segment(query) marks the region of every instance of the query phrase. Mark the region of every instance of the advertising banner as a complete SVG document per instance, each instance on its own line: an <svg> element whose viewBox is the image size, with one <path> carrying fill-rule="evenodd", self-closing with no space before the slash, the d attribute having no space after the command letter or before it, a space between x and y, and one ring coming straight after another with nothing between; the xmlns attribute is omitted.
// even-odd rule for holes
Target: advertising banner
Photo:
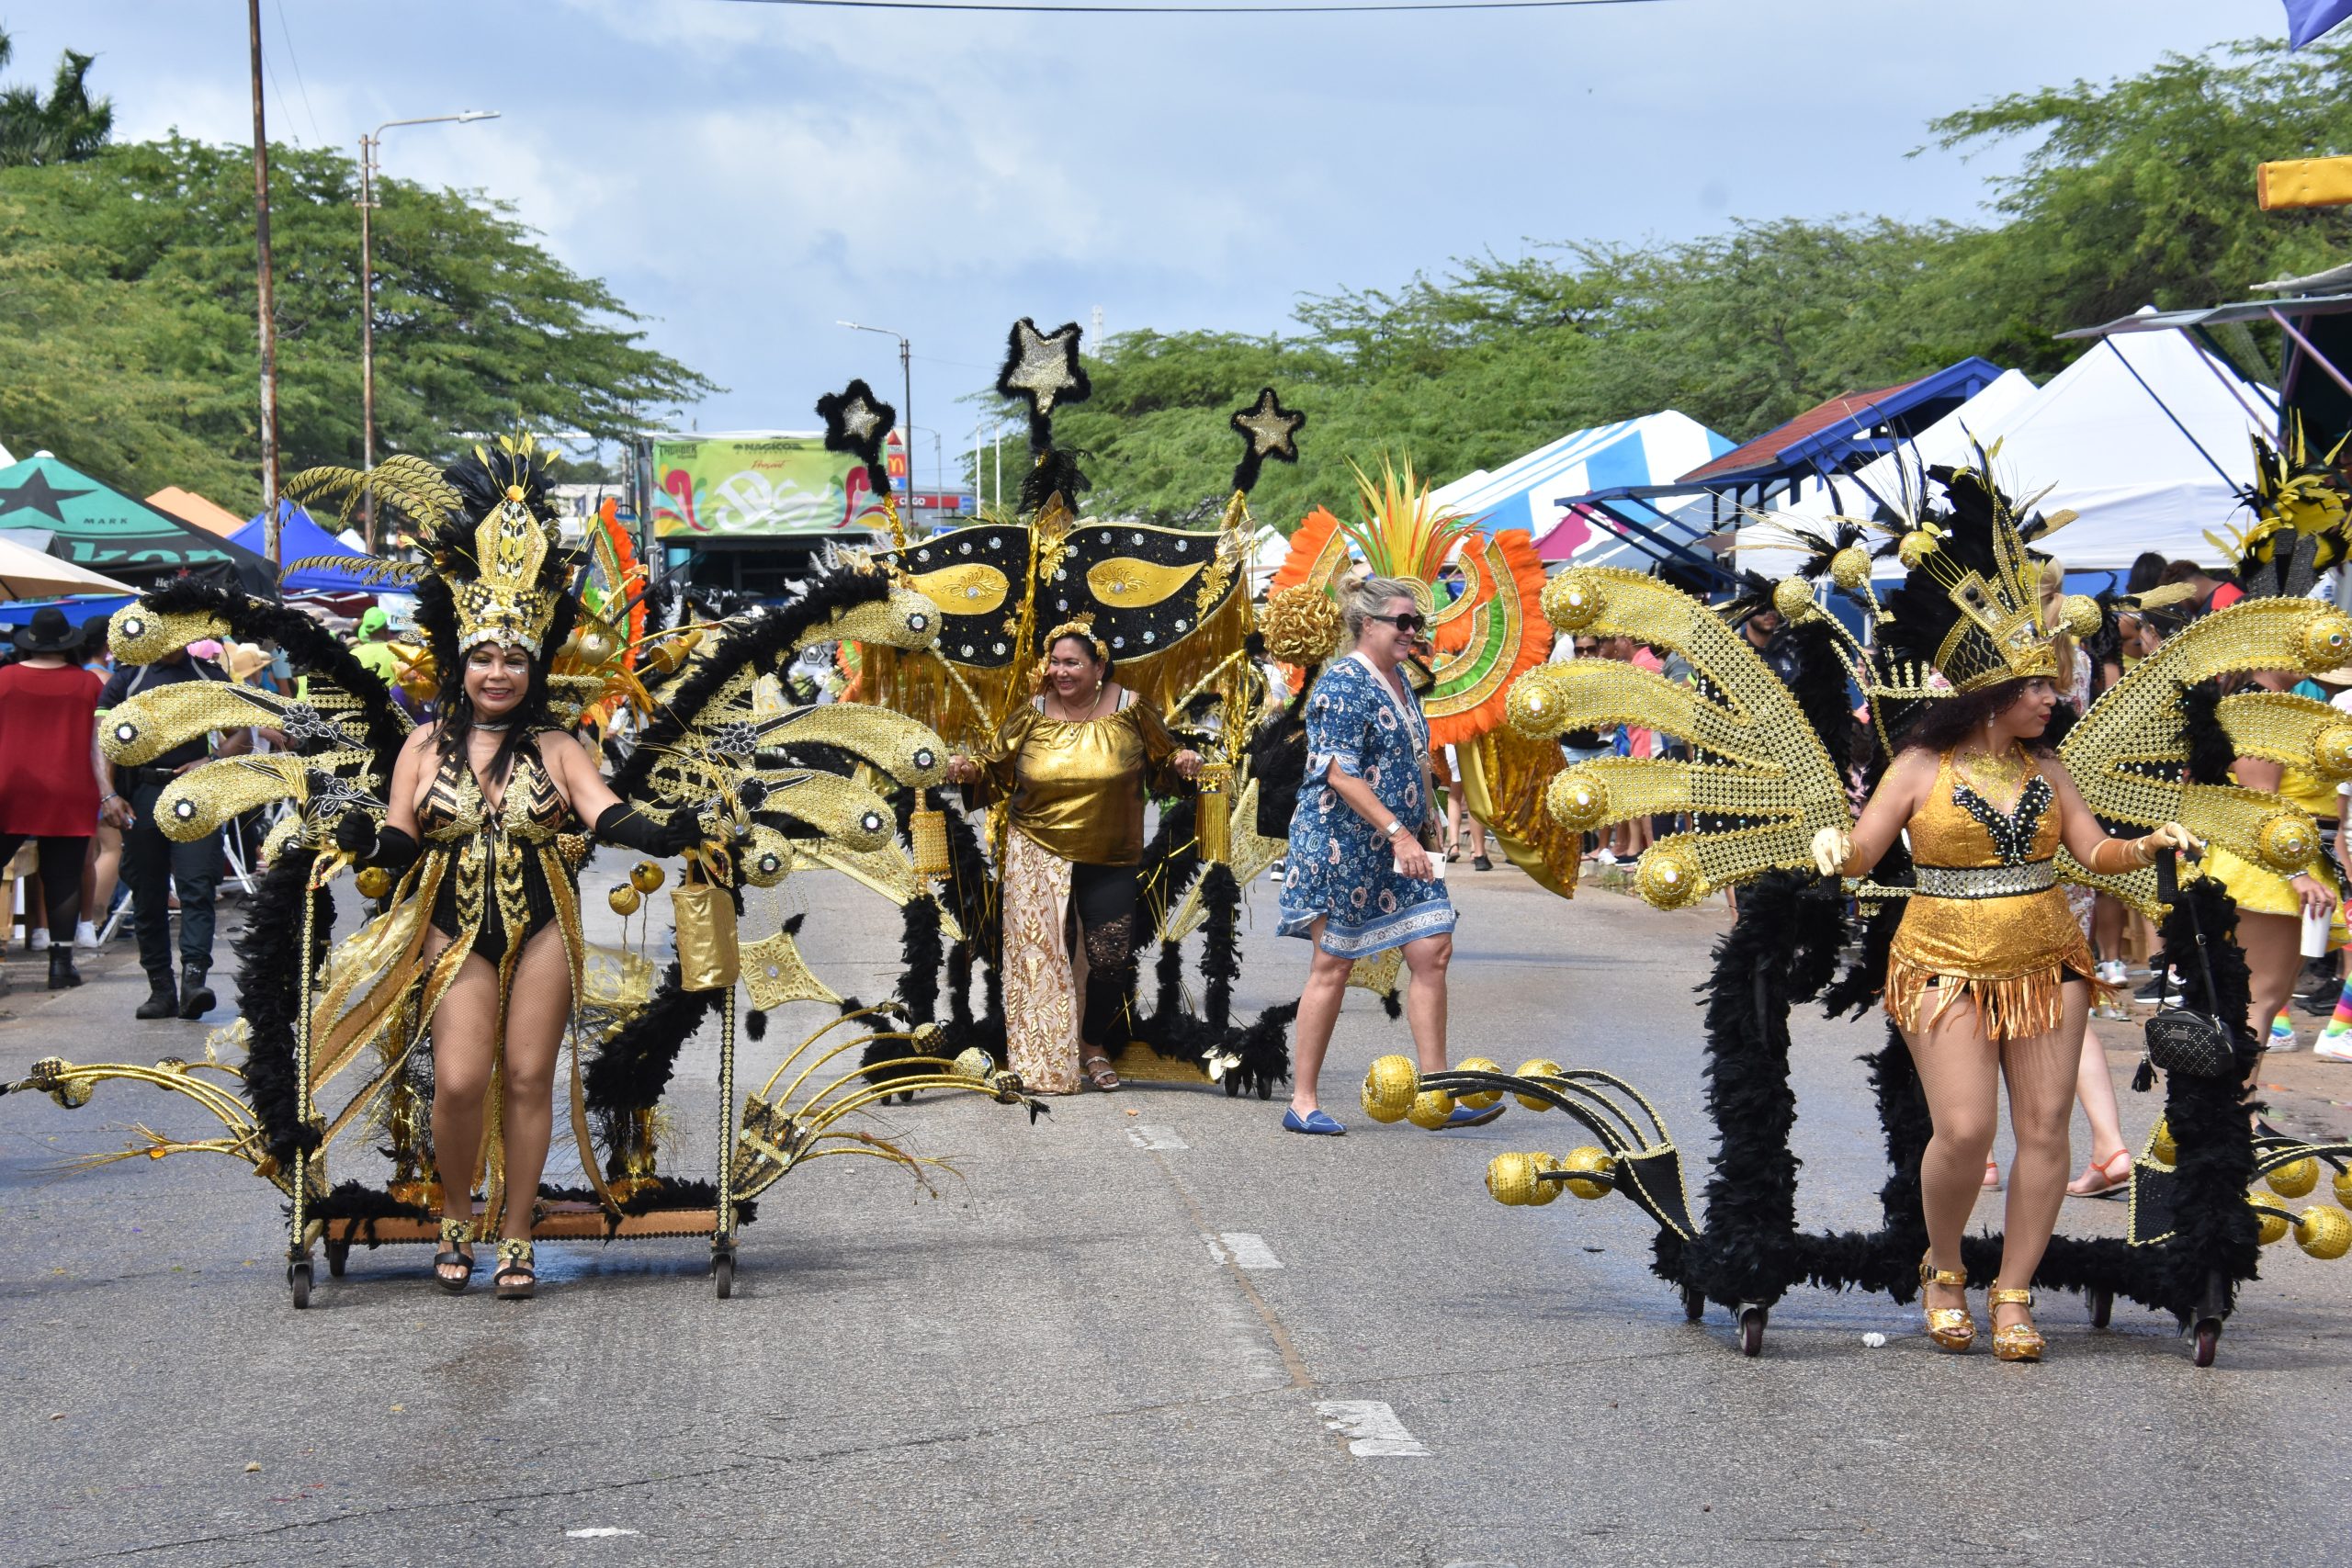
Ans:
<svg viewBox="0 0 2352 1568"><path fill-rule="evenodd" d="M847 455L826 451L820 434L662 441L652 444L654 536L668 540L836 533L885 527L880 498L872 491L865 470Z"/></svg>

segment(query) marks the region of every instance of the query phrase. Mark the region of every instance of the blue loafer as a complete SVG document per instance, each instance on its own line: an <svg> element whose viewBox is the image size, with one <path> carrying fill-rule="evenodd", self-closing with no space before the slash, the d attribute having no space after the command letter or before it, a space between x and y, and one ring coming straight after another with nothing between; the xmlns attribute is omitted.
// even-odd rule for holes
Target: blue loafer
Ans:
<svg viewBox="0 0 2352 1568"><path fill-rule="evenodd" d="M1344 1135L1344 1126L1320 1109L1311 1111L1303 1117L1294 1109L1285 1111L1282 1124L1285 1131L1297 1134L1317 1135Z"/></svg>
<svg viewBox="0 0 2352 1568"><path fill-rule="evenodd" d="M1481 1110L1457 1104L1447 1120L1437 1130L1452 1130L1483 1125L1498 1118L1503 1113L1504 1106L1499 1103Z"/></svg>

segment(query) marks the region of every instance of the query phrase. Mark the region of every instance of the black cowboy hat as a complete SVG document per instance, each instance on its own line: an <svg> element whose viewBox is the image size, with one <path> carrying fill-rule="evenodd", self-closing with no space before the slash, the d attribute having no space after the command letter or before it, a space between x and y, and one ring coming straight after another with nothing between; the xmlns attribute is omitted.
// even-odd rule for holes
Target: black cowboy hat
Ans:
<svg viewBox="0 0 2352 1568"><path fill-rule="evenodd" d="M70 622L62 609L52 605L36 609L28 624L16 629L13 639L17 650L27 654L50 654L71 653L82 646L82 632Z"/></svg>

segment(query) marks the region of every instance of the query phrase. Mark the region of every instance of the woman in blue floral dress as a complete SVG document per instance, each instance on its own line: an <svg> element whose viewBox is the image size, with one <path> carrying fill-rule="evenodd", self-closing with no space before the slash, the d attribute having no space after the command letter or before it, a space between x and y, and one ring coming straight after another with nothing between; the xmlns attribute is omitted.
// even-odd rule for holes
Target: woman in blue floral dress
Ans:
<svg viewBox="0 0 2352 1568"><path fill-rule="evenodd" d="M1306 705L1308 764L1290 828L1279 930L1314 942L1314 953L1295 1029L1293 1100L1283 1124L1290 1131L1336 1135L1343 1126L1317 1106L1317 1077L1354 962L1399 946L1412 977L1405 1004L1423 1072L1444 1069L1446 981L1455 915L1439 870L1419 837L1435 815L1428 769L1429 727L1399 666L1426 624L1407 582L1371 577L1343 593L1341 615L1354 649L1325 668ZM1455 1118L1464 1125L1492 1118L1463 1108Z"/></svg>

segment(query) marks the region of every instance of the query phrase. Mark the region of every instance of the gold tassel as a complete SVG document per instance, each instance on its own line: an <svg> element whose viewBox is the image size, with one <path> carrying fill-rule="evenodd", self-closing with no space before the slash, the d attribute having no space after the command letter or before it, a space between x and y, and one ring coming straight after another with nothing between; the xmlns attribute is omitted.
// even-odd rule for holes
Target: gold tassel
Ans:
<svg viewBox="0 0 2352 1568"><path fill-rule="evenodd" d="M1985 1038L1996 1041L2029 1038L2058 1030L2064 1019L2063 984L2070 969L2064 964L2018 976L1983 978L1936 975L1907 961L1899 951L1890 954L1884 994L1887 1015L1907 1032L1917 1034L1933 1026L1937 1017L1966 998L1975 1002ZM1922 1017L1927 990L1937 987L1940 995L1935 1010Z"/></svg>
<svg viewBox="0 0 2352 1568"><path fill-rule="evenodd" d="M1231 850L1230 817L1232 768L1227 762L1206 762L1200 769L1197 777L1196 836L1199 856L1204 864L1227 864L1229 861Z"/></svg>

